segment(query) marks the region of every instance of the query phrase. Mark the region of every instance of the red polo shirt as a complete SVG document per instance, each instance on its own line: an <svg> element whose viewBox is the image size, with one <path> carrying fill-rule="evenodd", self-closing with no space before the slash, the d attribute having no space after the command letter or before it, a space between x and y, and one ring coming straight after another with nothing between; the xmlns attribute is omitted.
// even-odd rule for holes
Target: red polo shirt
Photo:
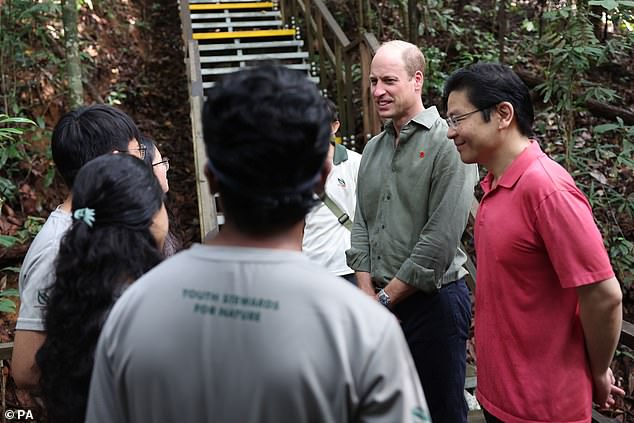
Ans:
<svg viewBox="0 0 634 423"><path fill-rule="evenodd" d="M566 171L542 152L537 142L533 141L510 165L495 188L491 188L493 176L490 172L481 184L485 192L476 218L475 237L477 268L475 332L478 376L477 398L488 411L506 423L548 422L573 423L589 422L591 418L592 387L583 334L578 312L578 297L574 288L607 279L614 275L589 203Z"/></svg>

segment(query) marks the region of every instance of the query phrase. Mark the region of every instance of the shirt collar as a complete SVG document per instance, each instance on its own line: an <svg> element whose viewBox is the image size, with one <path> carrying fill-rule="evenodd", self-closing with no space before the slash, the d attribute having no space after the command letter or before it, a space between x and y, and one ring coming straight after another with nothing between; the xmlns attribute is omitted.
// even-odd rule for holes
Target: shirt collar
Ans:
<svg viewBox="0 0 634 423"><path fill-rule="evenodd" d="M432 106L427 108L420 112L410 119L410 121L403 126L402 130L407 128L413 122L426 128L431 130L431 128L440 116L436 106ZM385 121L384 129L394 135L395 135L395 129L392 119Z"/></svg>
<svg viewBox="0 0 634 423"><path fill-rule="evenodd" d="M348 155L346 147L340 144L335 144L334 147L333 165L338 165L348 159Z"/></svg>
<svg viewBox="0 0 634 423"><path fill-rule="evenodd" d="M499 181L497 186L507 188L512 188L531 164L539 158L545 155L540 148L539 143L535 140L529 140L531 141L528 147L517 156L504 172ZM491 187L494 177L490 170L489 172L480 184L485 193L491 191Z"/></svg>

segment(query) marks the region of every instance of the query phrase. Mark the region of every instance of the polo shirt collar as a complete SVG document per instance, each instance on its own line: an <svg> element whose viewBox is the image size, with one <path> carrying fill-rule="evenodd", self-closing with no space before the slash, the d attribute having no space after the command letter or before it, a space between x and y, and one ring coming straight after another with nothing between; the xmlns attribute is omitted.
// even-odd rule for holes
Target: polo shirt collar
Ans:
<svg viewBox="0 0 634 423"><path fill-rule="evenodd" d="M529 140L531 141L528 147L508 166L498 183L497 187L512 188L531 164L540 157L544 155L537 141L535 140ZM491 187L494 176L490 171L480 184L485 193L491 191Z"/></svg>
<svg viewBox="0 0 634 423"><path fill-rule="evenodd" d="M333 165L338 165L348 159L348 155L346 147L340 144L335 144L334 147Z"/></svg>
<svg viewBox="0 0 634 423"><path fill-rule="evenodd" d="M436 121L440 116L436 106L432 106L425 109L417 114L407 123L401 129L404 130L413 122L426 128L430 130ZM385 121L384 129L393 135L396 135L394 125L392 119Z"/></svg>

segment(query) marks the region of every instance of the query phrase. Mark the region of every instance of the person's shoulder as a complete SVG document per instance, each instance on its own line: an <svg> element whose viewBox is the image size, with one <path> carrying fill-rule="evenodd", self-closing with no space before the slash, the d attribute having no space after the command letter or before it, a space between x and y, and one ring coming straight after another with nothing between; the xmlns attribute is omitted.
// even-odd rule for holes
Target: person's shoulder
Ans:
<svg viewBox="0 0 634 423"><path fill-rule="evenodd" d="M353 150L348 149L348 158L353 160L354 161L360 161L362 156L361 154Z"/></svg>
<svg viewBox="0 0 634 423"><path fill-rule="evenodd" d="M364 149L364 153L369 150L367 149L369 148L374 148L380 140L389 135L388 131L385 129L379 133L371 138L365 145Z"/></svg>
<svg viewBox="0 0 634 423"><path fill-rule="evenodd" d="M540 156L527 168L522 177L523 184L527 187L534 191L546 192L576 190L578 189L571 175L557 162L544 154Z"/></svg>
<svg viewBox="0 0 634 423"><path fill-rule="evenodd" d="M44 223L38 233L33 240L29 248L25 257L25 262L27 265L38 259L41 255L56 255L62 238L70 227L72 222L71 215L62 211L54 210Z"/></svg>

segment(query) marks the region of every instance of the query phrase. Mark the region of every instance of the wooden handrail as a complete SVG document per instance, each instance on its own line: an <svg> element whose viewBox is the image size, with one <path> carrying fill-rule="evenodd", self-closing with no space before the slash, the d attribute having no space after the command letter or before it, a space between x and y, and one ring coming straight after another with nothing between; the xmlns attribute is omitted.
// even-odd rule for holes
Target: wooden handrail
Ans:
<svg viewBox="0 0 634 423"><path fill-rule="evenodd" d="M373 103L369 97L369 84L367 77L369 73L371 59L379 44L374 35L362 33L351 41L336 21L334 17L322 0L281 0L280 9L285 20L297 23L294 19L302 19L309 52L313 58L318 55L320 86L323 90L335 90L327 95L335 100L342 120L340 132L345 143L349 142L348 146L360 151L368 135L377 133L380 129L380 122ZM361 64L361 81L354 81L353 76L353 63L357 55ZM359 115L363 116L363 133L361 137L355 125L356 119ZM356 103L361 100L361 109Z"/></svg>
<svg viewBox="0 0 634 423"><path fill-rule="evenodd" d="M333 34L336 38L339 44L344 48L350 43L350 41L341 28L327 7L322 0L313 0L315 6L324 20L328 28Z"/></svg>

